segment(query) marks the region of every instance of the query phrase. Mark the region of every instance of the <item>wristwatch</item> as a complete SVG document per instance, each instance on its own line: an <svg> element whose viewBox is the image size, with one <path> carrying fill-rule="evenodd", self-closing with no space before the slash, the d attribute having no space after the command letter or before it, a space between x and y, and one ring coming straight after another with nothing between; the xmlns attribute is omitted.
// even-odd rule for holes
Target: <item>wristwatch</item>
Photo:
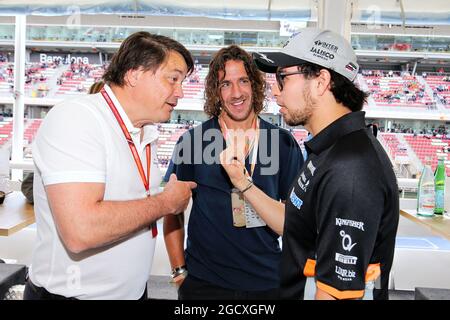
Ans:
<svg viewBox="0 0 450 320"><path fill-rule="evenodd" d="M186 265L183 265L178 267L172 268L172 271L171 275L173 279L181 275L187 275L187 270Z"/></svg>

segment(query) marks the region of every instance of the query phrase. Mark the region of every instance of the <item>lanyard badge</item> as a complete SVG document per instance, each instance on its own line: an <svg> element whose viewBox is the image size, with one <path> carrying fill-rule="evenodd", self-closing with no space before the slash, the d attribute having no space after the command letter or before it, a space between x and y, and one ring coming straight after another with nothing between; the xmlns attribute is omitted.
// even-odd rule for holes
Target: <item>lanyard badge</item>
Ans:
<svg viewBox="0 0 450 320"><path fill-rule="evenodd" d="M266 224L258 215L250 203L246 201L241 191L234 187L231 191L231 201L233 224L234 227L242 227L251 228L265 226ZM246 159L252 151L252 155L250 163L250 170L249 175L252 177L257 160L259 137L259 123L256 116L251 128L256 132L250 140L245 133L244 155ZM225 122L219 118L219 123L227 145L228 147L233 143L229 142L236 138L236 134L231 134L226 126Z"/></svg>
<svg viewBox="0 0 450 320"><path fill-rule="evenodd" d="M123 120L113 102L108 94L104 88L100 92L110 108L118 123L128 143L131 152L142 180L147 196L150 196L150 178L151 156L151 148L150 144L146 145L147 174L145 175L144 169L136 147L129 133ZM154 239L157 235L157 229L156 222L151 223L152 236Z"/></svg>

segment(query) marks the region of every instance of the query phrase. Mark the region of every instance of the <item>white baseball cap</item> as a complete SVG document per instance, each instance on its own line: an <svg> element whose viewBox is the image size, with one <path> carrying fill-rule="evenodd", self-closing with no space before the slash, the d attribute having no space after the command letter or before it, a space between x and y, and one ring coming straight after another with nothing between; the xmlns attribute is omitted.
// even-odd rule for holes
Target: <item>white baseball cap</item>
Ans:
<svg viewBox="0 0 450 320"><path fill-rule="evenodd" d="M257 67L262 71L268 73L275 73L279 67L286 67L304 64L306 62L312 63L332 70L342 75L351 81L355 81L359 68L356 56L353 49L348 41L338 34L329 30L323 30L316 28L304 28L299 32L292 35L280 52L262 53L254 53L253 56Z"/></svg>

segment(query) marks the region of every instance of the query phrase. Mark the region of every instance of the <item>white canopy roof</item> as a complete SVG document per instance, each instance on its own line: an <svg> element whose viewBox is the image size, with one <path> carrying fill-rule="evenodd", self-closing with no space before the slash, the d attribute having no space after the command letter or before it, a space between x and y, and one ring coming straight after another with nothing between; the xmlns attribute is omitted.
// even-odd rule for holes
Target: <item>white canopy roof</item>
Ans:
<svg viewBox="0 0 450 320"><path fill-rule="evenodd" d="M84 14L125 14L187 16L199 16L230 19L283 20L298 20L303 21L314 20L314 12L317 1L311 0L193 0L61 0L0 0L0 15L32 14L37 15L70 15L77 12ZM420 0L354 0L353 22L374 21L378 23L402 23L403 17L408 24L450 24L450 0L430 0L426 1Z"/></svg>

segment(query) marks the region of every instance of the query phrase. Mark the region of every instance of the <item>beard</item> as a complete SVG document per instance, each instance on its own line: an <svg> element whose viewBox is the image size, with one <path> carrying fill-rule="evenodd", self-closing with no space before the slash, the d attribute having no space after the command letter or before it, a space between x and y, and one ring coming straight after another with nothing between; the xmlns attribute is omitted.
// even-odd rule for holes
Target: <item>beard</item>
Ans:
<svg viewBox="0 0 450 320"><path fill-rule="evenodd" d="M285 122L290 126L297 126L301 125L302 126L307 125L312 115L316 102L312 99L311 94L309 87L305 87L302 93L303 99L305 106L302 108L297 108L294 110L288 110L284 117Z"/></svg>

